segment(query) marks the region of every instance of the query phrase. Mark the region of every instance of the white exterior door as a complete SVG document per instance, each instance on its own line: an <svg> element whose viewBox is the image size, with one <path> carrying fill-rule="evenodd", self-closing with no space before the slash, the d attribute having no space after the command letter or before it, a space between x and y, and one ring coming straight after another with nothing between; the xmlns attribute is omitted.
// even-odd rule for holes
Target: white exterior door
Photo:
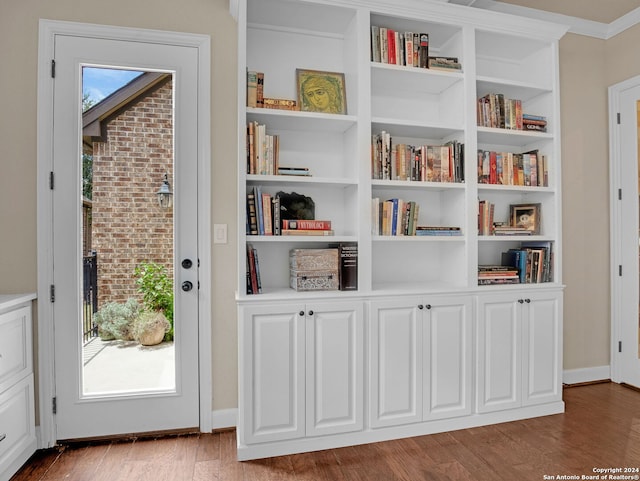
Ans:
<svg viewBox="0 0 640 481"><path fill-rule="evenodd" d="M363 425L363 337L364 310L362 302L307 303L306 310L306 436L313 436L362 430Z"/></svg>
<svg viewBox="0 0 640 481"><path fill-rule="evenodd" d="M198 171L198 49L190 47L65 35L55 35L55 61L52 164L55 181L51 199L53 226L52 248L55 301L52 305L55 330L55 388L58 409L55 417L56 439L70 439L195 427L199 425L198 337L198 278L197 183ZM82 246L80 241L81 217L81 133L82 69L86 65L168 73L173 76L174 113L173 184L174 201L173 220L173 246L175 353L167 375L172 382L170 387L103 394L88 394L83 383L83 355L81 323ZM127 365L122 365L119 376L125 377L131 374ZM192 261L192 268L183 268L181 263L185 258ZM180 289L183 282L191 282L192 290Z"/></svg>
<svg viewBox="0 0 640 481"><path fill-rule="evenodd" d="M639 262L640 254L639 227L639 154L638 150L640 119L640 78L636 77L610 88L611 122L611 152L612 230L611 239L612 261L612 315L613 319L612 338L612 379L617 382L621 382L640 387L640 318L639 305L640 301ZM620 119L619 125L615 120L618 114Z"/></svg>

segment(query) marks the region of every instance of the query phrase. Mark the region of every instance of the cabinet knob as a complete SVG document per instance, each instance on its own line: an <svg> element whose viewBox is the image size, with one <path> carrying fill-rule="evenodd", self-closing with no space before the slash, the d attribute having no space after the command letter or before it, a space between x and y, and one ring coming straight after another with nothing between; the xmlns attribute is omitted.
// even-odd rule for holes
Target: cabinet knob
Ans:
<svg viewBox="0 0 640 481"><path fill-rule="evenodd" d="M518 299L518 303L523 304L524 302L524 300L522 299Z"/></svg>
<svg viewBox="0 0 640 481"><path fill-rule="evenodd" d="M302 318L305 314L304 311L301 310L299 313L299 314Z"/></svg>
<svg viewBox="0 0 640 481"><path fill-rule="evenodd" d="M425 309L431 309L432 306L429 304L428 303L425 307L427 308Z"/></svg>
<svg viewBox="0 0 640 481"><path fill-rule="evenodd" d="M313 310L309 310L308 313L309 316L313 316L314 312Z"/></svg>
<svg viewBox="0 0 640 481"><path fill-rule="evenodd" d="M526 303L530 303L531 301L532 300L528 298L526 299L525 300Z"/></svg>
<svg viewBox="0 0 640 481"><path fill-rule="evenodd" d="M4 434L0 434L0 442L4 440L6 438L6 434L2 433Z"/></svg>
<svg viewBox="0 0 640 481"><path fill-rule="evenodd" d="M418 307L418 309L422 310L424 307L422 304L419 304Z"/></svg>

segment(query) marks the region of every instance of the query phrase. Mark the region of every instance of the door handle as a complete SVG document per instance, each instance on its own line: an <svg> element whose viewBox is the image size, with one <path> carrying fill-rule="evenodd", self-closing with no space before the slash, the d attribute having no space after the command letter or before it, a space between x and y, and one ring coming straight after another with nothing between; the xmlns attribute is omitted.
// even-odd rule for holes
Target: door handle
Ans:
<svg viewBox="0 0 640 481"><path fill-rule="evenodd" d="M186 292L192 290L193 286L192 282L188 281L184 281L181 286L182 290Z"/></svg>

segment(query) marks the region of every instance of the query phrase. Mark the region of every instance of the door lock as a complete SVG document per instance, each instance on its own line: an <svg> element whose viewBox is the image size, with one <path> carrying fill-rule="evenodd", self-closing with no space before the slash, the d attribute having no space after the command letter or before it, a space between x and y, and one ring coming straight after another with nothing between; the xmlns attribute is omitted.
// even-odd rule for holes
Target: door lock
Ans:
<svg viewBox="0 0 640 481"><path fill-rule="evenodd" d="M188 281L184 281L181 286L182 290L186 292L192 290L193 286L192 282Z"/></svg>
<svg viewBox="0 0 640 481"><path fill-rule="evenodd" d="M187 258L182 260L181 264L184 269L190 269L194 263L191 261L192 260Z"/></svg>

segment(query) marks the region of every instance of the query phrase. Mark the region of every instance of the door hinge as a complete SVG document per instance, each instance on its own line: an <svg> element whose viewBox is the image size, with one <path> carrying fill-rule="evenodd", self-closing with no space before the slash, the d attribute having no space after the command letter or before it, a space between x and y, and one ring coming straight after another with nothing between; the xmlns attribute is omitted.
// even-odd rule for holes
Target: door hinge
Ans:
<svg viewBox="0 0 640 481"><path fill-rule="evenodd" d="M52 170L49 175L49 186L50 190L54 190L54 173Z"/></svg>
<svg viewBox="0 0 640 481"><path fill-rule="evenodd" d="M618 189L618 200L622 200L622 189Z"/></svg>
<svg viewBox="0 0 640 481"><path fill-rule="evenodd" d="M57 397L53 397L52 400L52 412L53 414L57 414Z"/></svg>
<svg viewBox="0 0 640 481"><path fill-rule="evenodd" d="M55 302L55 287L52 283L52 285L50 285L50 302Z"/></svg>
<svg viewBox="0 0 640 481"><path fill-rule="evenodd" d="M619 341L618 344L618 352L621 353L622 351L622 341Z"/></svg>
<svg viewBox="0 0 640 481"><path fill-rule="evenodd" d="M55 59L52 59L51 62L51 77L54 78L55 78L55 68L56 64Z"/></svg>
<svg viewBox="0 0 640 481"><path fill-rule="evenodd" d="M618 274L620 276L622 276L622 265L619 265Z"/></svg>
<svg viewBox="0 0 640 481"><path fill-rule="evenodd" d="M617 113L617 124L620 124L621 122L621 117L620 113Z"/></svg>

